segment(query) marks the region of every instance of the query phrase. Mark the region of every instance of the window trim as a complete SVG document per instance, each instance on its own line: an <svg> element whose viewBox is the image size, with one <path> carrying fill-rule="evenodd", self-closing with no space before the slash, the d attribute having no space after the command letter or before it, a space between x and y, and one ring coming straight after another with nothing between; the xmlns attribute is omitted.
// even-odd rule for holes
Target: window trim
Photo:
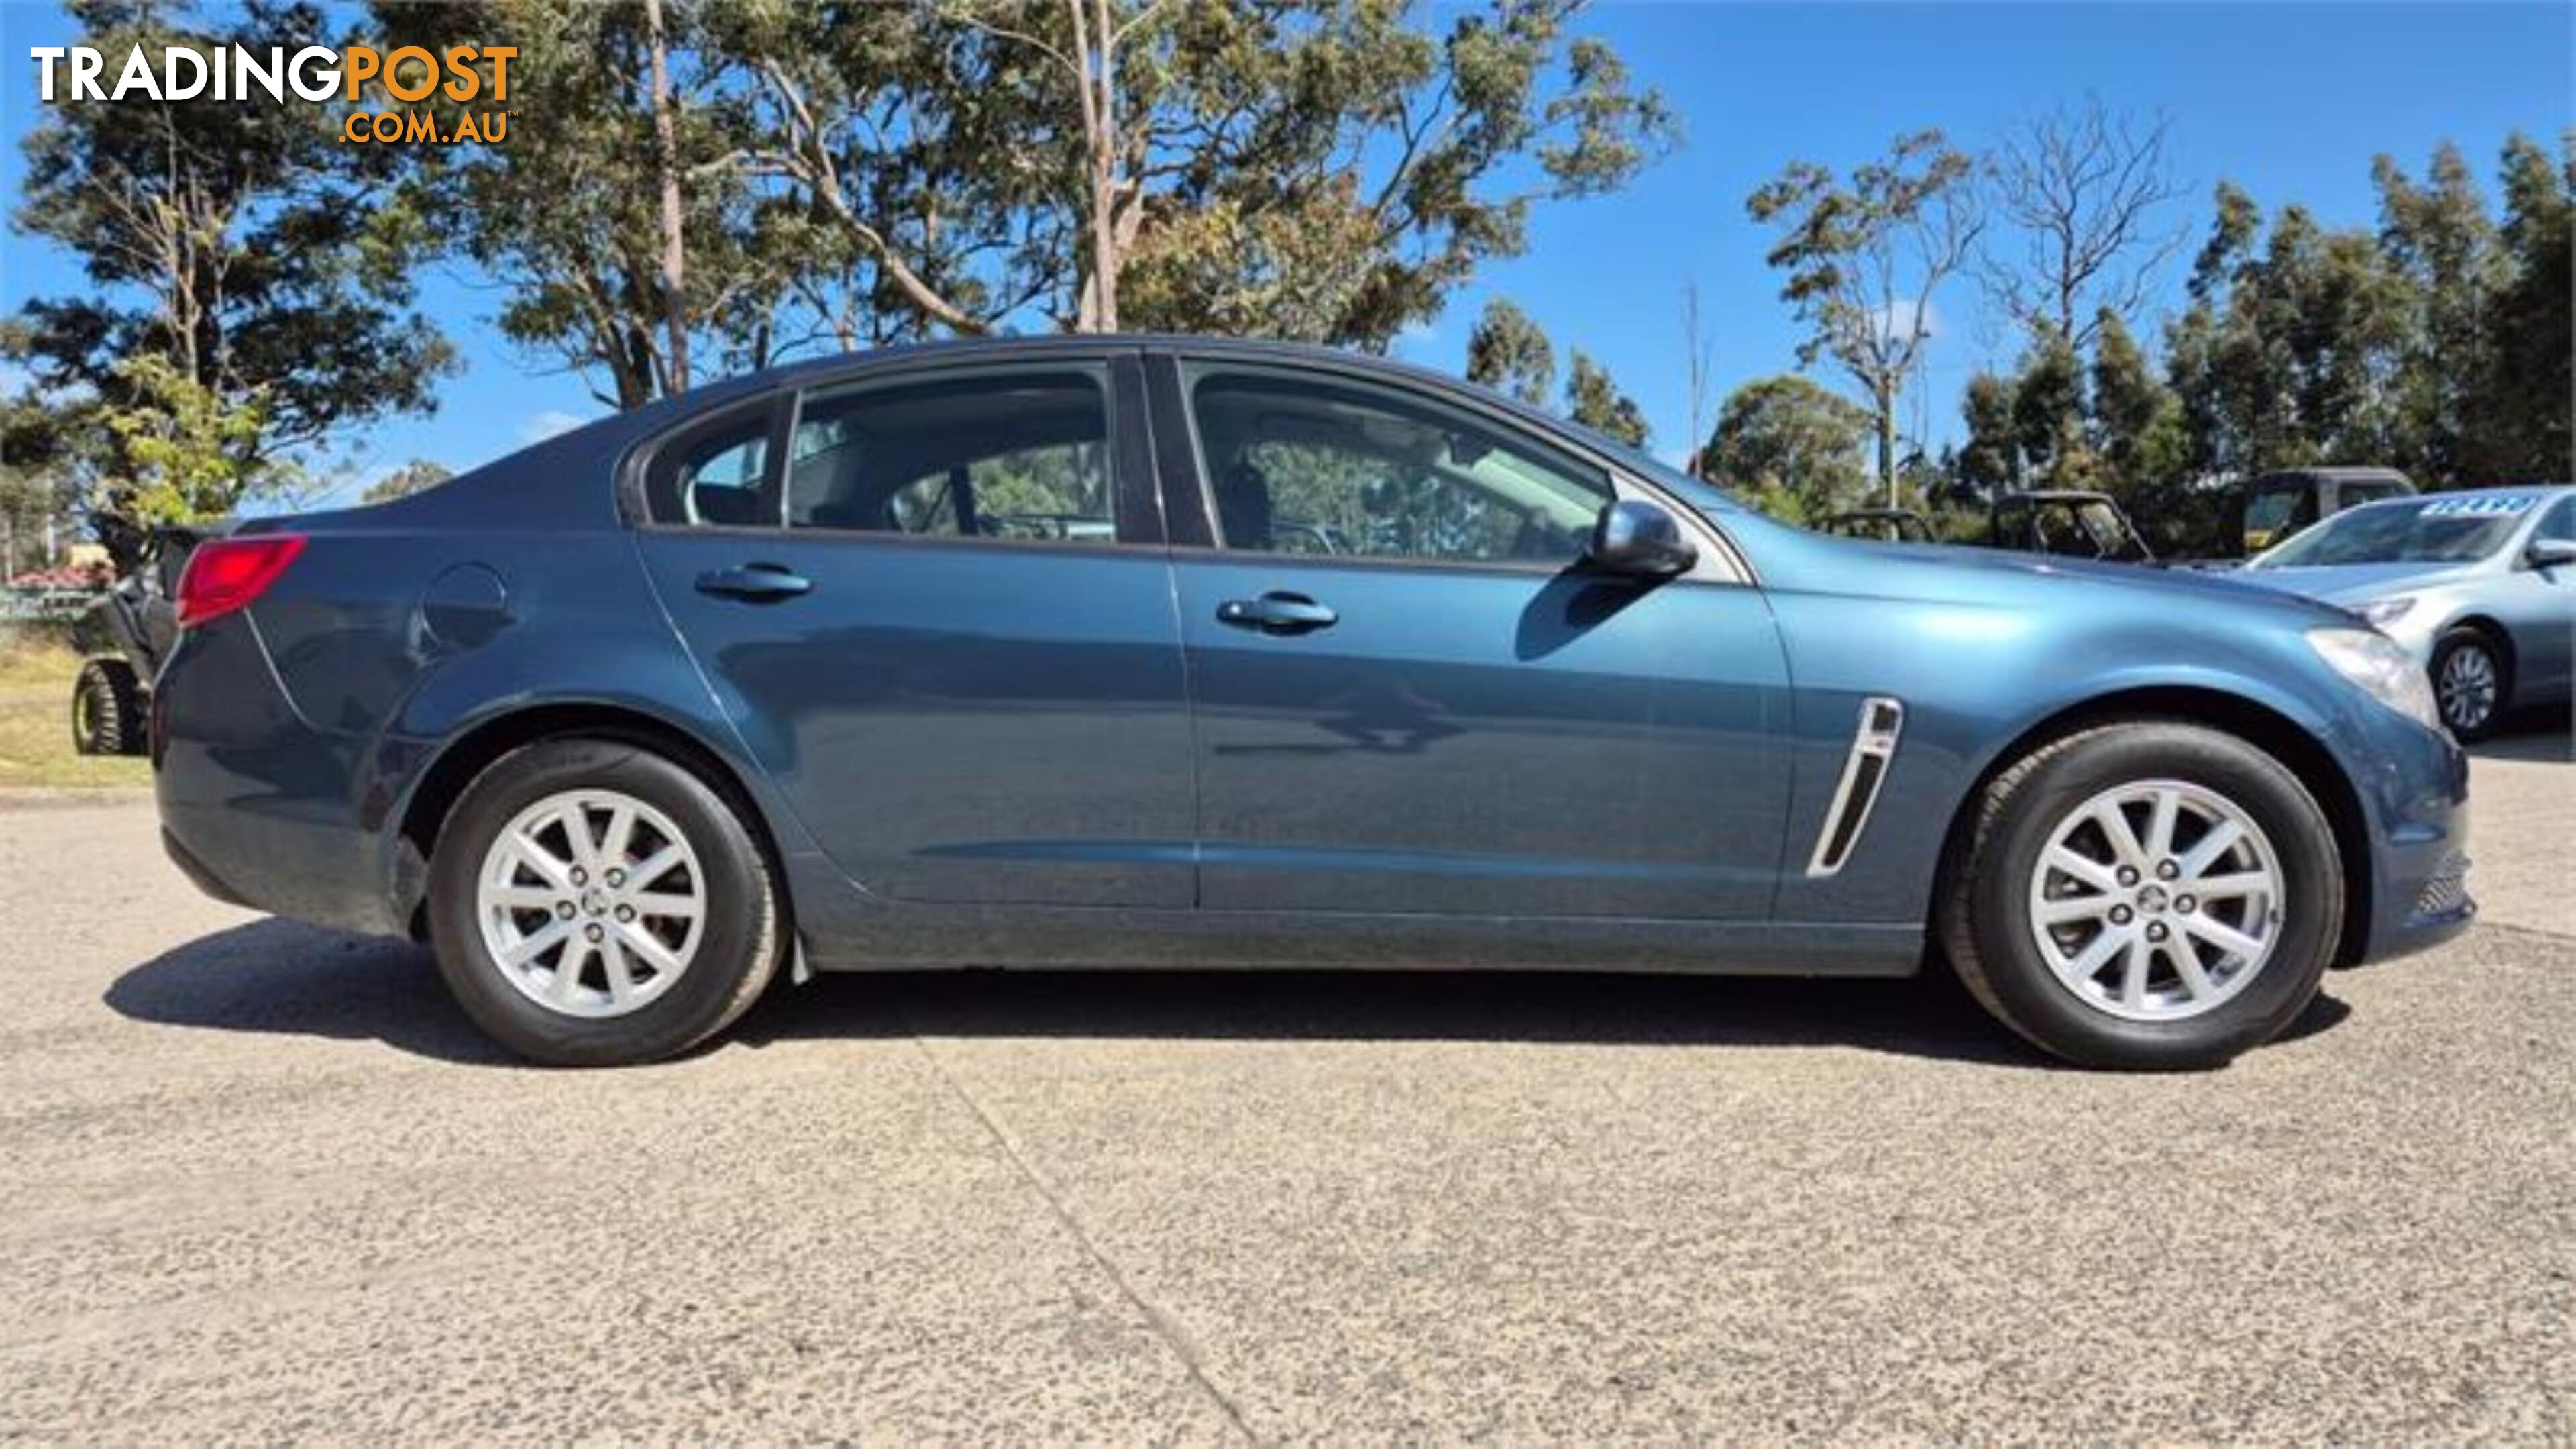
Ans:
<svg viewBox="0 0 2576 1449"><path fill-rule="evenodd" d="M783 448L787 440L780 392L773 391L714 408L681 420L630 452L622 474L618 502L632 527L697 533L767 531L763 525L693 523L686 520L664 520L653 517L650 472L672 448L685 448L702 438L767 411L770 427L763 479L775 482L783 517L785 493Z"/></svg>
<svg viewBox="0 0 2576 1449"><path fill-rule="evenodd" d="M1614 499L1650 501L1672 513L1700 544L1700 561L1675 581L1759 587L1748 559L1721 527L1696 508L1664 492L1613 457L1547 431L1452 384L1389 376L1365 366L1340 366L1327 359L1274 360L1167 347L1147 354L1153 416L1157 429L1156 461L1166 514L1179 514L1171 526L1176 556L1305 567L1330 566L1549 577L1566 572L1576 561L1485 560L1364 555L1317 555L1226 548L1215 535L1216 508L1189 392L1192 370L1250 373L1311 382L1317 379L1411 399L1466 416L1507 436L1538 457L1575 460L1599 472Z"/></svg>
<svg viewBox="0 0 2576 1449"><path fill-rule="evenodd" d="M628 447L618 465L616 491L621 522L638 532L904 544L1121 553L1166 548L1167 526L1152 453L1152 426L1141 350L1131 346L1012 355L908 360L890 365L865 364L803 382L778 381L761 392L681 418ZM970 378L978 374L1048 372L1090 374L1101 387L1115 500L1117 536L1108 540L1047 540L905 534L787 525L788 455L805 396L828 391L837 394ZM648 494L649 470L667 448L684 443L721 420L747 416L762 408L772 409L771 460L778 471L779 519L767 524L694 524L653 518Z"/></svg>

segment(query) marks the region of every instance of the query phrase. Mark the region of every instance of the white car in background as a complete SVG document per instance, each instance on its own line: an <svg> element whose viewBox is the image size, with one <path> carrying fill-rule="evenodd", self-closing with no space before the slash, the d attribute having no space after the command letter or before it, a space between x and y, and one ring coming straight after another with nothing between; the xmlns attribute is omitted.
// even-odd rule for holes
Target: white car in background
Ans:
<svg viewBox="0 0 2576 1449"><path fill-rule="evenodd" d="M2515 706L2566 697L2576 676L2576 485L2467 490L2382 501L2339 512L2251 560L2232 577L2321 600L2353 611L2408 648L2428 669L2445 723L2463 741L2485 737Z"/></svg>

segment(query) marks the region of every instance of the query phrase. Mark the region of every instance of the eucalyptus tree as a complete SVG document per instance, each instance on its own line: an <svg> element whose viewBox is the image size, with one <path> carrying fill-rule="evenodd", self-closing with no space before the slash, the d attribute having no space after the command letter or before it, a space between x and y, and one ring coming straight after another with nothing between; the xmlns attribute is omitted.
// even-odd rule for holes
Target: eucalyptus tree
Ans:
<svg viewBox="0 0 2576 1449"><path fill-rule="evenodd" d="M1886 156L1853 167L1847 177L1820 163L1797 160L1746 199L1753 220L1776 225L1779 235L1766 260L1787 275L1782 293L1810 330L1798 352L1802 367L1830 357L1857 386L1874 421L1877 473L1892 502L1896 496L1898 408L1924 357L1937 291L1970 260L1985 221L1975 191L1975 162L1932 129L1897 137Z"/></svg>
<svg viewBox="0 0 2576 1449"><path fill-rule="evenodd" d="M25 366L35 402L58 416L84 510L108 520L101 534L122 552L137 520L225 512L251 494L286 487L353 427L390 414L427 411L452 352L418 305L410 267L421 219L396 194L388 166L337 139L322 108L130 97L116 104L47 106L22 143L26 168L12 227L78 258L83 287L30 300L11 326L10 350ZM339 40L312 6L252 0L220 25L194 23L167 8L79 1L68 8L85 44L118 56L134 46L211 52L219 46L333 44Z"/></svg>

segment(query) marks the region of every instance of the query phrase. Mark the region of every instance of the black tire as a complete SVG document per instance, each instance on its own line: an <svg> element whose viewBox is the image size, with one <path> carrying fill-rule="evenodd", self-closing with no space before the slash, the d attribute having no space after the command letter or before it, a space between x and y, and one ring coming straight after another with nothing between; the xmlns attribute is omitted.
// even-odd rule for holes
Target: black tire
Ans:
<svg viewBox="0 0 2576 1449"><path fill-rule="evenodd" d="M2041 1049L2081 1066L2135 1070L2188 1070L2218 1067L2282 1032L2309 1007L2336 945L2346 901L2341 858L2328 819L2295 775L2271 756L2234 735L2178 722L2134 721L2093 727L2050 743L2010 766L1988 786L1948 877L1940 908L1942 941L1962 983L1990 1013ZM2042 956L2028 912L2034 870L2057 825L2093 798L2120 785L2155 780L2177 780L2221 795L2259 825L2279 864L2285 902L2272 952L2236 993L2201 1015L2158 1021L2131 1020L2090 1002L2058 978Z"/></svg>
<svg viewBox="0 0 2576 1449"><path fill-rule="evenodd" d="M120 659L91 659L82 666L73 688L72 727L75 749L82 755L129 755L143 753L146 734L143 692L132 668Z"/></svg>
<svg viewBox="0 0 2576 1449"><path fill-rule="evenodd" d="M2512 704L2512 662L2509 652L2491 634L2473 625L2460 625L2447 630L2437 641L2428 670L2444 722L2455 738L2465 743L2482 740L2493 734ZM2468 713L2465 718L2454 718L2454 700L2442 697L2443 681L2455 665L2482 658L2494 681L2493 693L2483 713Z"/></svg>
<svg viewBox="0 0 2576 1449"><path fill-rule="evenodd" d="M563 738L523 746L486 769L462 794L438 834L430 869L428 911L440 969L456 999L480 1027L517 1054L543 1064L567 1066L629 1065L655 1061L683 1052L726 1028L749 1007L775 974L788 932L768 858L734 807L697 775L649 749L611 741ZM653 807L678 828L704 869L703 937L667 990L626 1014L601 1018L576 1016L541 1004L512 982L485 942L477 912L478 876L496 837L528 806L560 792L584 789L613 790Z"/></svg>

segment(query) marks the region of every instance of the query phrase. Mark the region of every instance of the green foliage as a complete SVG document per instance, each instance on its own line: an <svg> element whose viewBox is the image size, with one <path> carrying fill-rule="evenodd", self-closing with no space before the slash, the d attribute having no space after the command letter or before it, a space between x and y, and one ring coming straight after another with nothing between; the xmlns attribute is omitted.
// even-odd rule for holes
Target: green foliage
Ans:
<svg viewBox="0 0 2576 1449"><path fill-rule="evenodd" d="M1564 397L1565 414L1574 422L1634 448L1643 448L1650 433L1640 405L1620 390L1606 368L1578 349L1573 357Z"/></svg>
<svg viewBox="0 0 2576 1449"><path fill-rule="evenodd" d="M1794 522L1810 522L1865 503L1870 489L1867 453L1872 418L1866 411L1802 377L1785 374L1740 386L1723 401L1714 431L1699 455L1701 475L1738 491L1766 511Z"/></svg>
<svg viewBox="0 0 2576 1449"><path fill-rule="evenodd" d="M434 460L414 459L384 474L364 491L361 501L366 504L376 504L407 496L438 485L453 476L452 470Z"/></svg>
<svg viewBox="0 0 2576 1449"><path fill-rule="evenodd" d="M353 427L390 414L425 411L453 355L432 324L416 311L409 271L420 218L390 195L373 149L337 143L329 107L131 99L113 106L53 105L23 143L27 170L13 225L76 254L91 285L79 294L32 299L12 327L12 350L27 360L39 401L56 415L84 506L109 518L226 512L246 494L292 483L297 467ZM134 44L207 50L237 41L257 49L337 42L314 7L254 0L219 25L189 24L178 7L77 0L69 8L85 43L118 57Z"/></svg>
<svg viewBox="0 0 2576 1449"><path fill-rule="evenodd" d="M122 488L120 514L139 525L193 522L224 515L242 498L251 482L244 459L267 425L258 401L230 402L159 355L145 354L123 359L116 368L127 402L106 408L104 420L131 471Z"/></svg>
<svg viewBox="0 0 2576 1449"><path fill-rule="evenodd" d="M2067 337L2043 323L2023 359L2012 403L2013 438L2034 480L2053 488L2083 488L2093 486L2096 467L2085 433L2086 397L2081 363Z"/></svg>
<svg viewBox="0 0 2576 1449"><path fill-rule="evenodd" d="M1119 320L1126 327L1264 335L1382 349L1405 325L1428 317L1486 261L1521 254L1533 205L1613 191L1674 141L1678 127L1659 95L1637 87L1610 47L1572 32L1577 0L1519 0L1434 9L1394 0L1183 0L1119 52L1119 180L1133 221ZM1028 34L1052 36L1063 7L1048 0L981 6ZM1043 98L1017 147L1067 130L1070 102ZM1083 198L1061 180L1049 205L1066 221L1087 215ZM1109 7L1114 23L1135 19L1143 7L1126 0ZM1072 320L1062 278L1050 314Z"/></svg>
<svg viewBox="0 0 2576 1449"><path fill-rule="evenodd" d="M1766 261L1787 276L1781 293L1810 331L1798 351L1802 368L1828 356L1849 374L1872 413L1877 437L1877 475L1894 488L1898 402L1922 360L1934 292L1968 259L1982 225L1974 194L1975 163L1934 129L1898 136L1886 156L1852 168L1847 178L1818 163L1797 160L1747 198L1746 209L1754 221L1774 224L1780 234Z"/></svg>
<svg viewBox="0 0 2576 1449"><path fill-rule="evenodd" d="M2169 329L2170 374L2189 437L2190 466L2203 472L2249 476L2272 467L2309 463L2375 463L2401 467L2424 486L2455 487L2564 476L2569 467L2570 165L2517 136L2503 154L2504 216L2499 224L2458 151L2441 147L2421 184L2384 156L2373 169L2383 212L2378 232L2323 229L2301 206L2286 206L2266 221L2255 201L2230 185L2219 189L2216 222L2193 270L2190 307Z"/></svg>
<svg viewBox="0 0 2576 1449"><path fill-rule="evenodd" d="M1556 370L1553 345L1538 324L1512 302L1498 298L1488 301L1468 339L1466 375L1470 381L1508 393L1524 403L1543 406L1554 383Z"/></svg>
<svg viewBox="0 0 2576 1449"><path fill-rule="evenodd" d="M377 24L403 40L517 44L516 75L545 78L544 105L519 111L509 145L417 156L411 189L467 258L512 285L504 332L575 366L613 406L633 407L689 384L667 325L676 314L701 374L761 365L796 352L1028 327L1120 326L1287 337L1382 349L1405 325L1428 317L1487 260L1520 253L1531 206L1616 188L1670 142L1674 125L1658 96L1633 84L1614 52L1572 32L1573 0L1509 0L1434 12L1391 0L1109 0L1079 34L1059 0L931 0L835 7L790 0L665 0L686 282L674 293L661 225L646 16L636 7L502 0L422 6L375 0ZM1106 85L1107 111L1087 117L1082 78Z"/></svg>
<svg viewBox="0 0 2576 1449"><path fill-rule="evenodd" d="M2570 377L2571 218L2576 216L2576 163L2517 137L2504 148L2502 217L2494 215L2457 149L2440 147L2421 183L2383 156L2373 169L2382 209L2379 229L2328 229L2295 204L2270 215L2239 187L2218 186L2212 227L2188 279L2189 306L2168 325L2163 378L2113 307L2095 314L2089 360L2045 326L2010 375L1980 373L1962 399L1967 438L1954 461L1954 489L1973 498L2038 484L2100 488L2119 499L2160 554L2197 554L2218 540L2234 483L2278 467L2336 463L2392 465L2433 489L2565 477L2576 388Z"/></svg>

